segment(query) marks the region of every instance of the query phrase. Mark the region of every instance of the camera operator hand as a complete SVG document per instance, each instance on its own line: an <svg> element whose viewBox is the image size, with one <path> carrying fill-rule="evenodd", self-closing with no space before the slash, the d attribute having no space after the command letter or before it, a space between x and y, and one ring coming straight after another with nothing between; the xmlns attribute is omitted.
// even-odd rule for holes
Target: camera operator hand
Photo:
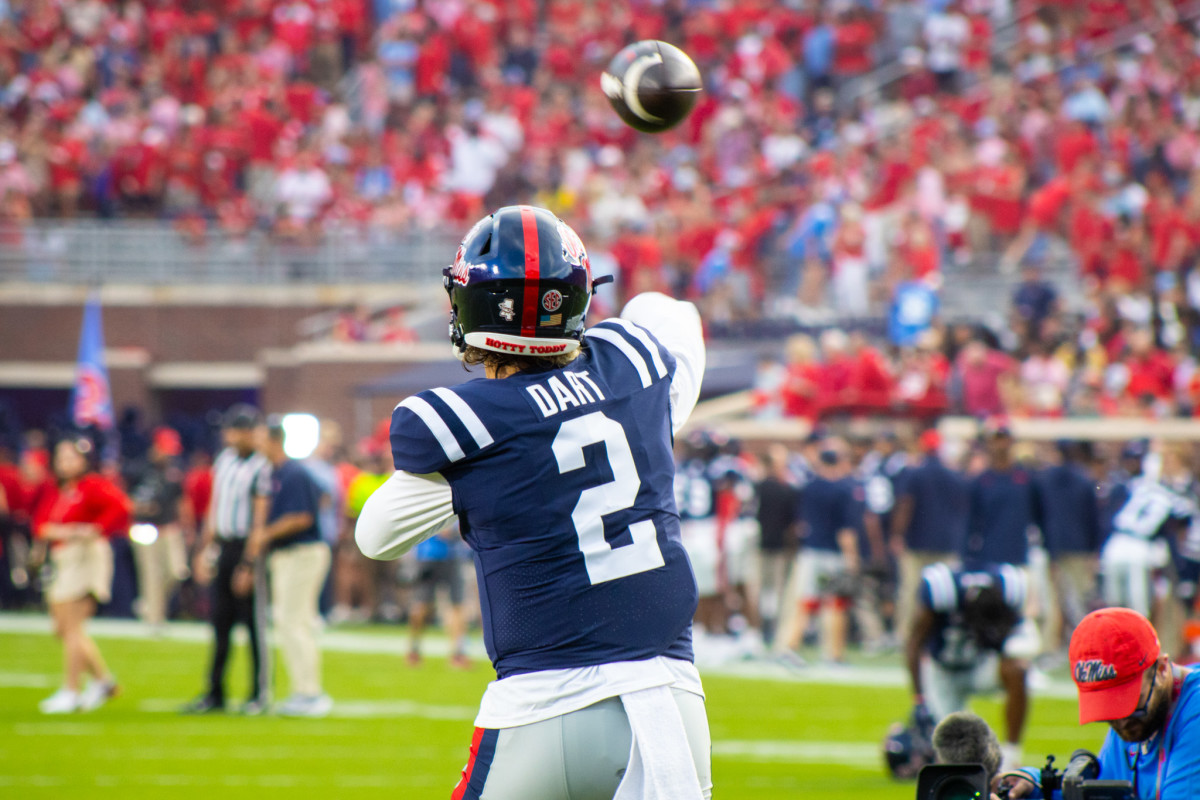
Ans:
<svg viewBox="0 0 1200 800"><path fill-rule="evenodd" d="M1002 798L1009 800L1028 797L1033 794L1036 784L1026 775L1020 772L1006 772L993 777L991 788L993 798Z"/></svg>

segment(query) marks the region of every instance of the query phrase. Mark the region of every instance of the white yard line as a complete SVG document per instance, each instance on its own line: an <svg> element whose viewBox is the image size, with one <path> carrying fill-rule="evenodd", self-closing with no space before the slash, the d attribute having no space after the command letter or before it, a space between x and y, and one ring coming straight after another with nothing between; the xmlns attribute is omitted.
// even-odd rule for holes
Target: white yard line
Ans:
<svg viewBox="0 0 1200 800"><path fill-rule="evenodd" d="M474 706L446 705L428 704L402 700L396 701L342 700L336 699L329 717L351 719L409 717L433 720L472 721L479 710ZM138 710L150 713L179 713L181 702L177 699L148 699L138 703Z"/></svg>
<svg viewBox="0 0 1200 800"><path fill-rule="evenodd" d="M108 775L78 776L77 780L89 785L109 788L121 786L192 787L238 787L293 788L311 783L312 777L291 774L257 775L191 774L181 775L164 775L116 776ZM401 775L356 775L352 776L323 776L320 781L344 788L383 788L403 786L442 785L446 780L437 781L415 776L411 778ZM0 787L63 787L76 780L59 775L0 775Z"/></svg>
<svg viewBox="0 0 1200 800"><path fill-rule="evenodd" d="M858 742L818 742L794 740L727 740L712 742L712 752L714 756L754 761L769 761L793 763L833 763L857 767L869 766L873 769L879 769L883 761L881 745Z"/></svg>
<svg viewBox="0 0 1200 800"><path fill-rule="evenodd" d="M42 674L20 673L0 673L0 688L44 688L53 686L56 680L53 676Z"/></svg>
<svg viewBox="0 0 1200 800"><path fill-rule="evenodd" d="M879 665L830 666L815 663L799 669L785 666L771 659L753 658L748 659L724 658L729 648L709 650L704 642L697 642L697 663L702 675L796 683L828 684L878 688L904 688L909 684L906 670L900 666ZM152 628L133 620L98 619L89 622L89 631L98 638L207 644L211 636L211 628L203 622L174 622L159 628ZM393 633L366 633L326 628L319 635L321 650L335 652L405 656L410 646L407 632L398 629ZM0 613L0 634L51 634L50 618L42 615ZM1059 699L1076 699L1076 689L1069 680L1048 680L1043 687L1031 688L1031 694ZM445 657L452 651L447 637L435 634L422 639L422 653L428 656ZM467 647L470 658L486 663L487 657L480 640L474 638ZM245 642L245 631L240 625L235 631L235 641ZM5 686L0 672L0 687ZM20 676L32 680L37 676Z"/></svg>

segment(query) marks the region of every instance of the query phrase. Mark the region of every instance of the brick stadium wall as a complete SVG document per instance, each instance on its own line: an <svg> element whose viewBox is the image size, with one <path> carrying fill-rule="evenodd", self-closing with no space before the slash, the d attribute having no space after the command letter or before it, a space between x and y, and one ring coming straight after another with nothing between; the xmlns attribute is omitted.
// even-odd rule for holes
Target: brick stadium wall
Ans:
<svg viewBox="0 0 1200 800"><path fill-rule="evenodd" d="M138 406L152 422L161 419L159 389L179 390L180 386L164 385L159 370L166 365L175 372L190 365L232 367L236 374L257 376L234 384L234 388L257 388L263 408L269 412L304 411L339 422L351 443L370 432L377 421L388 416L401 397L358 398L356 391L362 385L449 355L445 344L405 346L300 343L299 322L313 315L346 307L343 297L336 302L255 305L230 302L187 304L172 300L103 305L103 322L115 408ZM0 396L9 388L70 387L83 311L82 293L56 302L31 302L0 298L0 370L5 370ZM187 386L194 387L204 379L204 370L192 369ZM216 379L219 388L230 388L230 377Z"/></svg>
<svg viewBox="0 0 1200 800"><path fill-rule="evenodd" d="M254 361L263 348L292 346L298 340L297 325L302 319L332 307L294 306L276 307L215 305L207 306L146 305L142 306L106 306L103 310L104 330L107 348L143 348L154 362L218 361L223 362ZM7 361L70 361L75 358L82 316L82 305L50 305L0 304L0 359Z"/></svg>

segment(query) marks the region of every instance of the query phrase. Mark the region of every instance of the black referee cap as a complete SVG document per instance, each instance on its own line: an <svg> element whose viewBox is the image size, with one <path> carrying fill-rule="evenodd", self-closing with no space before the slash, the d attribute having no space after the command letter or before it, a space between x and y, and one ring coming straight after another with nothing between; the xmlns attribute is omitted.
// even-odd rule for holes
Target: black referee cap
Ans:
<svg viewBox="0 0 1200 800"><path fill-rule="evenodd" d="M249 404L241 403L233 406L225 413L223 420L223 427L239 429L252 429L261 424L263 417L259 409Z"/></svg>

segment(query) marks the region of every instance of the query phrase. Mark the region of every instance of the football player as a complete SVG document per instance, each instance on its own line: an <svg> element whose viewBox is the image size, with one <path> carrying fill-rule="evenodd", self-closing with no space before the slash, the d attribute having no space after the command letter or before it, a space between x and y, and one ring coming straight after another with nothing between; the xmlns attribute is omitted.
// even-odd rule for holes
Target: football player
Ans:
<svg viewBox="0 0 1200 800"><path fill-rule="evenodd" d="M719 496L722 490L721 481L714 469L714 462L718 459L724 438L721 434L703 430L689 432L682 444L682 458L677 468L674 480L675 499L680 518L681 536L696 578L698 590L698 603L695 621L702 633L723 634L726 630L727 612L722 594L720 541L719 530L729 519L719 516Z"/></svg>
<svg viewBox="0 0 1200 800"><path fill-rule="evenodd" d="M826 442L818 459L817 476L800 491L800 515L804 533L795 567L795 587L799 602L776 644L776 652L786 664L799 664L796 652L803 643L810 621L823 609L826 613L820 636L824 660L836 664L844 664L848 630L848 612L857 583L860 565L858 529L861 505L849 476L850 466L842 440L832 439Z"/></svg>
<svg viewBox="0 0 1200 800"><path fill-rule="evenodd" d="M1178 490L1187 486L1177 485L1175 479L1184 477L1188 471L1176 447L1166 447L1162 455L1162 469L1159 477L1138 473L1126 482L1116 485L1108 496L1109 534L1103 546L1100 557L1105 603L1130 608L1148 617L1156 612L1155 579L1170 562L1170 541L1197 513L1195 500ZM1126 446L1126 454L1138 452L1133 446Z"/></svg>
<svg viewBox="0 0 1200 800"><path fill-rule="evenodd" d="M468 761L453 800L536 800L574 796L691 799L711 796L710 741L701 683L693 662L690 625L697 601L696 583L682 544L673 492L672 440L696 404L706 356L699 317L693 305L655 293L638 295L618 317L584 329L594 285L586 252L576 233L548 210L517 205L499 209L469 230L443 280L451 302L450 339L464 363L483 365L485 376L456 387L431 389L402 401L393 412L391 444L397 471L366 503L355 533L362 552L379 560L396 558L458 515L463 538L474 552L486 645L497 675L483 697Z"/></svg>
<svg viewBox="0 0 1200 800"><path fill-rule="evenodd" d="M956 571L941 562L923 569L906 649L907 662L914 698L914 720L937 722L953 712L965 710L969 696L1002 687L1006 693L1005 715L1007 740L1002 746L1005 767L1010 768L1020 764L1020 744L1027 712L1026 676L1028 659L1037 652L1038 640L1035 630L1021 619L1026 601L1026 577L1020 568L1006 564L976 571Z"/></svg>

